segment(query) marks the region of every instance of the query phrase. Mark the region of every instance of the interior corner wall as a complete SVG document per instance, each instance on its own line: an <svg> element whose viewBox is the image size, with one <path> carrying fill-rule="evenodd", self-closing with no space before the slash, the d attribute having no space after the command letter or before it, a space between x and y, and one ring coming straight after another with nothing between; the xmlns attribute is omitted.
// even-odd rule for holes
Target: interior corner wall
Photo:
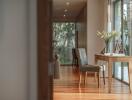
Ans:
<svg viewBox="0 0 132 100"><path fill-rule="evenodd" d="M85 5L84 7L80 12L77 18L76 19L76 31L78 31L77 34L78 32L78 37L77 42L78 40L78 47L81 48L86 48L87 50L87 6Z"/></svg>
<svg viewBox="0 0 132 100"><path fill-rule="evenodd" d="M102 40L96 36L97 31L101 31L105 30L105 26L106 26L105 22L107 17L106 18L105 8L106 10L105 5L106 0L87 0L87 51L89 59L89 63L94 64L94 57L95 53L100 53L100 51L104 48L104 44Z"/></svg>
<svg viewBox="0 0 132 100"><path fill-rule="evenodd" d="M31 0L31 2L28 0L0 0L0 100L35 100L36 92L36 83L30 83L32 82L36 82L36 57L36 50L30 50L32 49L36 49L36 26L35 22L36 18L34 17L35 13L36 12L33 12L29 13L29 9L34 11L34 5L36 8L35 4L31 4L35 2L35 0ZM34 94L34 99L30 99L29 96L33 96ZM33 58L31 63L30 58L31 54ZM30 93L28 92L33 91L35 92ZM29 24L32 24L31 28ZM32 37L30 39L30 37L32 33ZM30 21L34 22L30 23ZM31 14L31 16L28 15ZM32 69L32 70L29 69L33 68ZM33 84L32 85L32 86L29 85ZM29 44L31 43L32 45ZM32 88L34 89L29 89Z"/></svg>
<svg viewBox="0 0 132 100"><path fill-rule="evenodd" d="M28 97L29 99L27 100L37 100L37 0L29 0L29 4L28 8L29 10L28 14L29 24L29 35L30 33L29 38L29 69L28 76L29 74L28 79L28 86L29 92L28 90L29 94Z"/></svg>

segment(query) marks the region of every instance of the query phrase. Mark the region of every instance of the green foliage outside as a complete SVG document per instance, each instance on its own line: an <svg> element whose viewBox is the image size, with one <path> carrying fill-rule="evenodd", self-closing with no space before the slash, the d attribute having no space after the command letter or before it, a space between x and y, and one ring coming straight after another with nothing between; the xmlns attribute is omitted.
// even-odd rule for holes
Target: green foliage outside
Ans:
<svg viewBox="0 0 132 100"><path fill-rule="evenodd" d="M129 35L128 20L128 11L127 4L124 4L123 9L123 24L122 22L123 26L123 39L125 51L126 56L127 55L129 55L129 37L128 39Z"/></svg>
<svg viewBox="0 0 132 100"><path fill-rule="evenodd" d="M75 46L75 24L73 23L53 23L53 34L54 50L54 54L58 54L59 56L59 57L61 64L71 64L72 62L72 48L76 47Z"/></svg>

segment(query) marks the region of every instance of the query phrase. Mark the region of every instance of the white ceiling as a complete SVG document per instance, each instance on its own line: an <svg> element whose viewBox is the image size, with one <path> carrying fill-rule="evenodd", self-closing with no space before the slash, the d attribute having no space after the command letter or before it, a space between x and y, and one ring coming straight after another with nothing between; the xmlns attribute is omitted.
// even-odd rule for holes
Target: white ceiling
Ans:
<svg viewBox="0 0 132 100"><path fill-rule="evenodd" d="M88 0L53 0L53 20L56 21L75 21L75 19L80 12L82 8L83 8L87 1ZM68 5L65 3L69 2L71 4ZM66 9L67 9L67 12L63 11ZM65 14L65 18L64 16Z"/></svg>

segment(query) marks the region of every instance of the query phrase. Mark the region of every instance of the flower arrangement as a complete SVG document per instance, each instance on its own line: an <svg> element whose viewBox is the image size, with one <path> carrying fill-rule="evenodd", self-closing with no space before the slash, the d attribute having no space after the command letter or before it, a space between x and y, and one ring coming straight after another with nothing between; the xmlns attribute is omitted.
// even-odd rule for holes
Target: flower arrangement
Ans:
<svg viewBox="0 0 132 100"><path fill-rule="evenodd" d="M119 34L115 31L109 32L104 32L106 31L101 32L97 31L97 36L104 40L105 41L109 41L114 37L118 35Z"/></svg>
<svg viewBox="0 0 132 100"><path fill-rule="evenodd" d="M106 52L108 52L108 47L109 43L112 39L113 38L118 35L118 32L114 31L108 32L104 32L106 31L101 32L97 31L96 35L105 41L107 51L106 49Z"/></svg>

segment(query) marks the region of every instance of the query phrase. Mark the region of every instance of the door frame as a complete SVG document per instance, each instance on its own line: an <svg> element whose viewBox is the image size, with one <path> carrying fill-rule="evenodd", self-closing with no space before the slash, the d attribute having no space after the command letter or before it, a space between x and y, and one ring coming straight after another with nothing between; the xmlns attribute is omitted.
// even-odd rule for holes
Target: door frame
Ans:
<svg viewBox="0 0 132 100"><path fill-rule="evenodd" d="M37 77L38 78L37 83L38 84L37 87L38 88L37 92L38 98L36 99L41 100L53 100L53 78L51 74L49 74L49 63L52 62L52 26L51 28L52 24L52 16L51 18L52 11L51 13L52 9L52 0L37 0L37 61L38 59L37 72L38 72Z"/></svg>

